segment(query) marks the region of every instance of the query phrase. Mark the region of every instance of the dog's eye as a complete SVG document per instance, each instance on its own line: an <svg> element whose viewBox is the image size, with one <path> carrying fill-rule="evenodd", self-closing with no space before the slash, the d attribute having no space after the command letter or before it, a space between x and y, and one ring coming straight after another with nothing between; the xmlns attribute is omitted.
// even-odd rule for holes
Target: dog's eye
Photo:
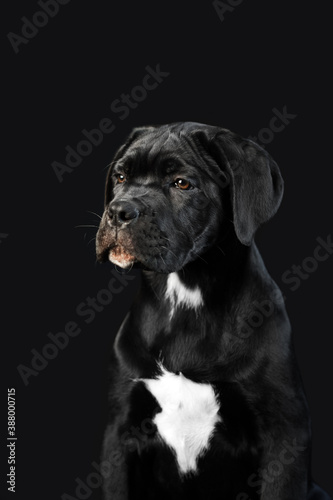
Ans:
<svg viewBox="0 0 333 500"><path fill-rule="evenodd" d="M189 181L185 179L178 178L174 183L174 185L176 188L180 188L182 190L188 190L192 188L192 187Z"/></svg>
<svg viewBox="0 0 333 500"><path fill-rule="evenodd" d="M122 174L117 174L116 177L117 183L123 183L126 179L124 175Z"/></svg>

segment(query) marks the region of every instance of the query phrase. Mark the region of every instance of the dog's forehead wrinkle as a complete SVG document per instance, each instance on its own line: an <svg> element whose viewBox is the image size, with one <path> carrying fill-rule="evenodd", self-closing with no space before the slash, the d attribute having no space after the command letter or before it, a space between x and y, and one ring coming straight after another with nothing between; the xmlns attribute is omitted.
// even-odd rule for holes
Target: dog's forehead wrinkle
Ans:
<svg viewBox="0 0 333 500"><path fill-rule="evenodd" d="M173 175L194 176L198 173L199 164L195 165L186 155L179 155L178 153L168 154L159 153L154 159L147 158L138 160L134 165L134 162L129 170L130 179L133 184L142 184L154 183L160 186L164 177Z"/></svg>
<svg viewBox="0 0 333 500"><path fill-rule="evenodd" d="M146 169L148 173L150 169L154 169L158 172L161 166L167 169L166 161L174 162L175 172L179 168L189 166L201 167L202 162L202 158L193 146L189 138L185 138L167 129L157 137L153 133L149 139L149 135L144 139L140 139L130 147L122 158L119 164L125 168L129 167L133 173L137 170ZM173 167L170 164L169 169Z"/></svg>
<svg viewBox="0 0 333 500"><path fill-rule="evenodd" d="M148 154L148 159L154 161L158 155L164 155L168 157L177 155L182 156L189 152L191 149L189 142L179 131L175 132L168 128L165 130L157 137L152 133L150 141L147 139L144 144L141 144L142 149Z"/></svg>
<svg viewBox="0 0 333 500"><path fill-rule="evenodd" d="M132 187L138 191L145 189L145 190L148 188L153 190L159 187L160 184L156 178L152 173L146 173L134 177L134 178L131 183L131 187Z"/></svg>
<svg viewBox="0 0 333 500"><path fill-rule="evenodd" d="M203 159L204 155L205 157L207 156L207 152L201 144L196 140L194 140L194 137L188 134L183 134L181 138L180 137L180 142L182 146L186 151L191 153L191 157L192 161L197 162Z"/></svg>
<svg viewBox="0 0 333 500"><path fill-rule="evenodd" d="M164 129L160 129L158 132L150 133L143 137L133 144L132 148L130 148L129 153L130 153L134 150L136 154L140 155L142 158L143 154L148 162L153 163L162 150L174 149L177 138L175 134L171 132L169 128Z"/></svg>

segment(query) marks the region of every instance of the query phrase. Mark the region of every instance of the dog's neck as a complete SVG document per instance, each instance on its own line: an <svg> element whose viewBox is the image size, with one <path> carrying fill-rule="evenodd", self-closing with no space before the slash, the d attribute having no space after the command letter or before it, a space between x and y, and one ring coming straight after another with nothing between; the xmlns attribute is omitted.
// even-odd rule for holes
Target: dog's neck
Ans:
<svg viewBox="0 0 333 500"><path fill-rule="evenodd" d="M180 270L167 274L161 274L148 271L143 271L143 290L147 293L153 293L161 303L169 302L171 311L175 312L177 305L197 309L203 304L223 303L227 297L231 297L237 292L244 282L244 278L253 263L258 257L258 253L254 243L249 248L236 241L227 242L220 242L202 255L198 256L196 260L189 263Z"/></svg>
<svg viewBox="0 0 333 500"><path fill-rule="evenodd" d="M208 316L205 310L207 306L213 313L214 309L220 317L223 311L231 308L237 297L241 299L244 287L251 282L254 289L257 278L266 274L261 272L264 267L261 257L254 242L250 247L241 244L238 240L234 239L230 241L219 242L214 247L185 266L181 270L167 274L163 274L151 272L144 272L141 292L159 314L169 320L187 321L183 313L187 312L197 318L201 316L203 321Z"/></svg>
<svg viewBox="0 0 333 500"><path fill-rule="evenodd" d="M201 352L203 347L209 359L218 358L220 363L229 363L231 344L221 342L223 335L230 329L240 311L237 304L241 304L242 314L246 316L247 308L250 313L253 308L253 292L257 298L260 295L265 278L264 266L259 253L254 243L249 247L245 246L234 240L228 246L225 241L223 246L217 245L179 271L166 274L144 271L140 293L133 305L128 327L123 334L119 333L116 342L117 355L139 376L148 376L156 370L156 361L161 360L170 371L184 370L193 366L199 374L205 370L206 362Z"/></svg>

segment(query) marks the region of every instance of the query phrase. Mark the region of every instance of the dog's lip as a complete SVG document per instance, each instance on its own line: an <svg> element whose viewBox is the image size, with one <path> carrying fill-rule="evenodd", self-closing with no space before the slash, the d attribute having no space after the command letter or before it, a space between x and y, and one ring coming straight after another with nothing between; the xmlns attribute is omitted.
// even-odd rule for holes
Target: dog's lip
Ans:
<svg viewBox="0 0 333 500"><path fill-rule="evenodd" d="M122 246L120 245L113 245L109 250L108 255L108 259L113 263L122 268L126 268L130 266L137 261L136 257L134 256Z"/></svg>

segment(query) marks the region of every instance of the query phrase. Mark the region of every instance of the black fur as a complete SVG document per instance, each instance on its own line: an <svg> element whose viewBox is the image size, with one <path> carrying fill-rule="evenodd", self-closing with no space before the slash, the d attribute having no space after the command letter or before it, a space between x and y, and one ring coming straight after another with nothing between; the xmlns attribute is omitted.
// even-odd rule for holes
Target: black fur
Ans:
<svg viewBox="0 0 333 500"><path fill-rule="evenodd" d="M311 482L310 474L310 426L307 406L294 356L289 325L280 291L267 272L253 240L256 229L271 218L279 207L283 191L283 182L277 165L267 153L256 144L218 127L186 122L135 129L116 154L107 177L104 213L97 236L97 260L119 259L125 268L135 265L143 267L142 287L117 336L110 365L110 412L103 453L106 471L104 485L105 499L123 500L127 499L320 500L328 500L329 496ZM152 378L159 373L159 360L171 372L179 372L195 382L205 382L212 385L220 402L221 423L217 425L208 450L198 461L199 473L181 477L172 451L158 437L153 418L162 408L138 378ZM205 305L196 311L179 306L170 320L170 302L164 297L168 273L176 272L187 288L200 287ZM177 179L189 180L190 188L184 190L174 184Z"/></svg>

